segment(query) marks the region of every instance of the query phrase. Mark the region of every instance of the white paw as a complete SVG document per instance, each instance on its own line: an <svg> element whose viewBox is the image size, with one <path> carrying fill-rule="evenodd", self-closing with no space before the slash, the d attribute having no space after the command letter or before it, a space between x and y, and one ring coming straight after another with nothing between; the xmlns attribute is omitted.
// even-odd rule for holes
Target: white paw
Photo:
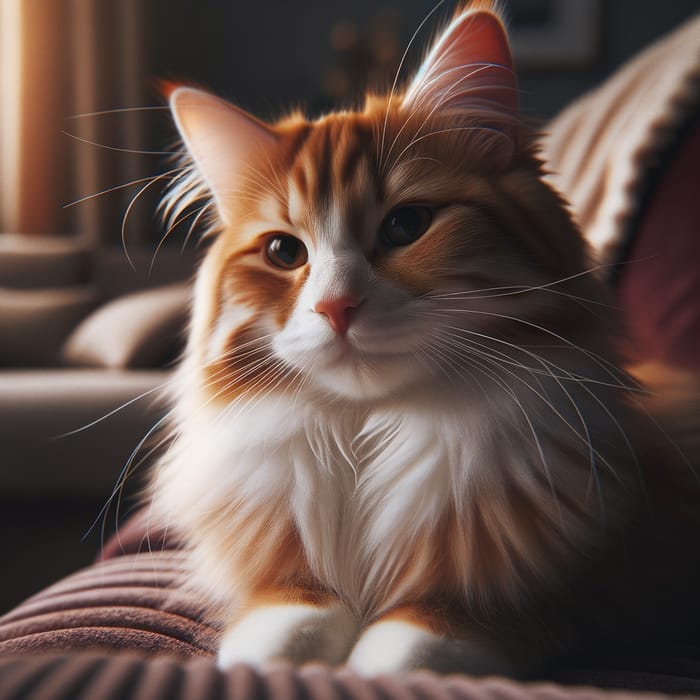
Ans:
<svg viewBox="0 0 700 700"><path fill-rule="evenodd" d="M358 627L355 618L344 606L337 604L322 606L295 604L285 605L281 604L254 608L224 634L220 643L216 665L221 669L226 669L239 662L260 666L273 661L286 661L297 665L310 660L324 661L330 664L337 664L345 659L356 636Z"/></svg>
<svg viewBox="0 0 700 700"><path fill-rule="evenodd" d="M366 676L420 669L427 669L440 673L469 673L475 675L512 675L513 669L506 660L473 642L442 637L407 622L389 620L373 624L364 632L353 649L347 661L348 666L362 675Z"/></svg>

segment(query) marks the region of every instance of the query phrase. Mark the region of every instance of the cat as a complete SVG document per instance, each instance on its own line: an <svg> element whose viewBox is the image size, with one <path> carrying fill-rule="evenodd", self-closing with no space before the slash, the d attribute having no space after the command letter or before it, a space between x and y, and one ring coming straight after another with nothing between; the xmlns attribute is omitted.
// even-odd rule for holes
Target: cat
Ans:
<svg viewBox="0 0 700 700"><path fill-rule="evenodd" d="M694 474L655 402L664 403L625 370L620 322L592 256L559 194L544 182L535 133L518 114L517 85L506 32L496 2L481 0L460 5L404 88L368 95L362 107L309 119L297 112L269 125L209 93L187 86L173 87L168 100L185 148L183 170L165 197L164 208L172 220L197 203L210 218L211 243L197 274L187 348L175 381L172 444L154 471L149 492L153 521L177 533L187 551L193 579L225 620L218 665L321 662L349 667L364 675L417 669L524 675L591 639L603 639L621 627L634 639L637 619L654 617L650 596L688 557L698 493ZM682 400L661 408L683 415ZM683 579L690 591L698 579L691 570Z"/></svg>

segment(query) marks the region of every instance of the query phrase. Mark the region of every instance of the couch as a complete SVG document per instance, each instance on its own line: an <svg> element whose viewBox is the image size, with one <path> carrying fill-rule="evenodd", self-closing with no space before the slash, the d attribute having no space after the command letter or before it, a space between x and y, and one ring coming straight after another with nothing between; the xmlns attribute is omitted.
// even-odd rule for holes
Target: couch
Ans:
<svg viewBox="0 0 700 700"><path fill-rule="evenodd" d="M107 500L135 446L165 412L160 387L166 383L182 337L186 320L193 258L166 251L150 276L129 269L121 250L94 249L73 238L31 237L0 233L0 526L3 551L14 558L14 573L0 585L0 607L3 611L33 591L91 560L99 546L100 528L84 542L80 541ZM133 252L138 270L147 270L152 256ZM134 460L135 465L145 452L144 448ZM138 477L128 483L137 486Z"/></svg>
<svg viewBox="0 0 700 700"><path fill-rule="evenodd" d="M219 620L210 618L201 599L179 584L184 560L175 543L147 526L147 513L137 513L107 545L101 561L49 587L0 618L0 700L12 698L206 698L336 698L346 700L378 698L484 698L598 699L666 697L670 694L700 695L700 630L689 639L653 639L640 648L571 659L528 683L499 678L442 677L422 672L364 680L346 670L311 665L298 669L283 666L257 671L241 664L225 674L217 671L212 660L220 630ZM598 248L608 276L627 315L639 359L666 359L700 371L700 267L697 263L700 232L700 24L700 17L651 47L594 92L582 98L551 123L542 149L554 183L566 194L583 231Z"/></svg>

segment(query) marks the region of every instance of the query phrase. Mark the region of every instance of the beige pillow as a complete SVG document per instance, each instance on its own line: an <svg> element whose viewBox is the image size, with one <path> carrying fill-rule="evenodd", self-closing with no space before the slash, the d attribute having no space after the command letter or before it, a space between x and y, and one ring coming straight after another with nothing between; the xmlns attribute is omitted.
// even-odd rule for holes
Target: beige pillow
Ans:
<svg viewBox="0 0 700 700"><path fill-rule="evenodd" d="M0 365L18 367L54 366L58 364L61 345L72 330L98 303L99 295L96 288L88 285L51 289L11 289L0 287Z"/></svg>
<svg viewBox="0 0 700 700"><path fill-rule="evenodd" d="M116 368L144 368L161 366L175 358L182 341L188 317L191 288L189 284L180 284L130 294L116 299L99 308L84 320L67 339L62 352L64 363L71 365Z"/></svg>

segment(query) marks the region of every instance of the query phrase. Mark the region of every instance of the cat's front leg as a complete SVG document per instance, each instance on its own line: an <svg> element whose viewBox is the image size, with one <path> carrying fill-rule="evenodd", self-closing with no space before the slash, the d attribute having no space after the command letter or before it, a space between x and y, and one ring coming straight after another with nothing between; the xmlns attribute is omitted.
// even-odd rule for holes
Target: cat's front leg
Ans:
<svg viewBox="0 0 700 700"><path fill-rule="evenodd" d="M259 667L276 662L284 662L299 665L307 661L321 661L333 665L344 662L358 634L359 625L356 618L341 601L330 596L321 598L300 596L296 592L282 591L250 598L243 611L224 633L219 646L217 664L220 669L226 669L241 661Z"/></svg>
<svg viewBox="0 0 700 700"><path fill-rule="evenodd" d="M457 636L453 626L445 623L451 614L449 610L440 611L428 610L418 606L406 606L381 617L362 632L347 661L348 666L362 675L367 676L421 669L426 669L441 673L468 673L474 675L515 675L515 670L507 659L476 635L471 635L464 629Z"/></svg>

